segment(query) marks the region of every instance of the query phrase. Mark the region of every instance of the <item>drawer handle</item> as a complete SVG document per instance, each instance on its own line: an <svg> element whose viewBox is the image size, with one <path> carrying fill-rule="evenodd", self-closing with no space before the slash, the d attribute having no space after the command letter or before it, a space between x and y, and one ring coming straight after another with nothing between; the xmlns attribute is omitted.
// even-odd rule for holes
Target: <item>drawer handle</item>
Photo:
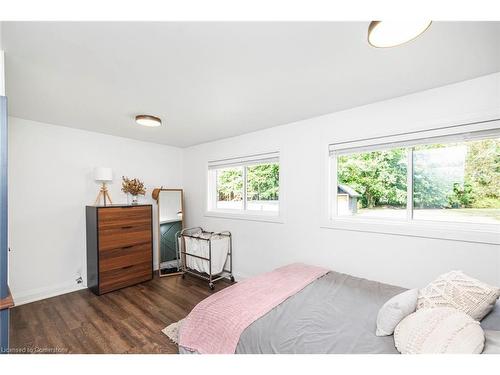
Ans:
<svg viewBox="0 0 500 375"><path fill-rule="evenodd" d="M134 245L128 245L130 246L125 246L121 248L124 250L134 247L132 246Z"/></svg>
<svg viewBox="0 0 500 375"><path fill-rule="evenodd" d="M133 226L122 226L121 229L129 229L133 228Z"/></svg>
<svg viewBox="0 0 500 375"><path fill-rule="evenodd" d="M135 265L131 265L127 266L121 268L123 269L128 269L133 267Z"/></svg>

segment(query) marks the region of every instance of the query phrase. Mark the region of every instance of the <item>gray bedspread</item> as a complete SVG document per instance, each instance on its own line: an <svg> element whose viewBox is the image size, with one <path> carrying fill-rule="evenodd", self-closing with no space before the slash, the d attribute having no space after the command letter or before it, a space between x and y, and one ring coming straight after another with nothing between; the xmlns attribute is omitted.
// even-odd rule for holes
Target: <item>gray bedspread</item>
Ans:
<svg viewBox="0 0 500 375"><path fill-rule="evenodd" d="M242 334L236 349L236 353L368 353L398 353L394 345L393 336L379 337L375 336L377 312L388 299L406 289L331 271L279 305L249 326ZM179 347L179 353L190 353L186 349Z"/></svg>
<svg viewBox="0 0 500 375"><path fill-rule="evenodd" d="M375 336L377 312L388 299L405 289L334 272L329 272L272 310L247 328L242 334L235 353L397 353L392 336L380 337Z"/></svg>

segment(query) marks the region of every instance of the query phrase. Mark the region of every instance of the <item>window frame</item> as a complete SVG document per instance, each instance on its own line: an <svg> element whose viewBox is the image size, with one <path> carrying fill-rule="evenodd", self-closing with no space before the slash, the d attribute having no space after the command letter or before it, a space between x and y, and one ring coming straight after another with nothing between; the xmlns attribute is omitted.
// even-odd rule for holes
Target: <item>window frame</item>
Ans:
<svg viewBox="0 0 500 375"><path fill-rule="evenodd" d="M274 151L270 152L266 152L244 156L233 157L219 160L209 161L207 167L207 198L205 216L211 217L270 222L283 223L283 176L279 151ZM260 211L247 209L247 167L271 163L277 163L279 166L279 188L278 211ZM230 168L233 167L243 167L243 188L242 195L243 209L225 209L217 208L217 175L216 171L225 168Z"/></svg>
<svg viewBox="0 0 500 375"><path fill-rule="evenodd" d="M419 219L413 218L413 176L413 147L420 144L445 143L472 140L487 135L492 138L500 136L500 120L494 119L485 121L420 131L411 132L388 136L374 137L360 140L335 143L328 144L327 160L327 197L324 201L327 205L326 213L327 217L323 220L322 227L336 229L403 235L430 238L435 238L495 244L500 244L500 224L495 224ZM366 152L397 147L403 147L407 149L407 196L406 219L350 216L339 216L337 204L337 157L342 154Z"/></svg>

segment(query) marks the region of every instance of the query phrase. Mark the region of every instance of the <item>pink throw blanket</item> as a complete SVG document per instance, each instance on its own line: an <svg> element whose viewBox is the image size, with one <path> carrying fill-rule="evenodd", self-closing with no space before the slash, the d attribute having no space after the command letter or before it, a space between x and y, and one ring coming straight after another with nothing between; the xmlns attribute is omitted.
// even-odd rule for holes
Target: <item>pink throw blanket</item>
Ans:
<svg viewBox="0 0 500 375"><path fill-rule="evenodd" d="M288 298L301 290L309 284L328 272L328 269L302 264L292 264L277 269L271 272L247 279L210 296L198 304L186 318L180 330L179 345L187 349L196 351L202 354L234 354L241 334L248 326Z"/></svg>

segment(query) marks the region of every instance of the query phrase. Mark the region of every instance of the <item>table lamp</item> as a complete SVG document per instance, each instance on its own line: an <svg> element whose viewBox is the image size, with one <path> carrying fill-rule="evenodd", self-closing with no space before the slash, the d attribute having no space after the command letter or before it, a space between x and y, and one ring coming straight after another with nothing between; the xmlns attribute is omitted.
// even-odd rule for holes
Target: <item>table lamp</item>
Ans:
<svg viewBox="0 0 500 375"><path fill-rule="evenodd" d="M107 200L109 200L109 203L112 204L112 201L110 197L107 189L106 182L112 181L112 177L113 173L111 168L103 167L98 167L94 169L94 179L98 182L102 184L102 185L95 201L95 205L99 205L102 196L105 207L107 204Z"/></svg>

